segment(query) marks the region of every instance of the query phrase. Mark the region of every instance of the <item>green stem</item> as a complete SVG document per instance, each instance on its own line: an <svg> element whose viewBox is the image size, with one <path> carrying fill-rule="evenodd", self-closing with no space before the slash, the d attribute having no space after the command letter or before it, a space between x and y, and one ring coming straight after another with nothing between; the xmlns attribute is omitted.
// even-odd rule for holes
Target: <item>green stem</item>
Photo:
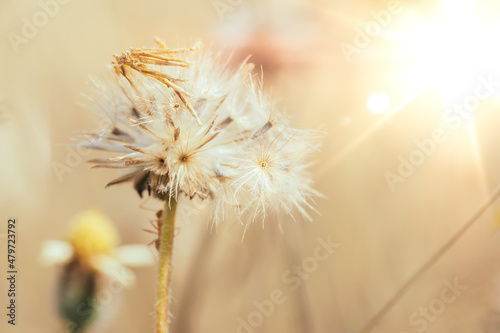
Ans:
<svg viewBox="0 0 500 333"><path fill-rule="evenodd" d="M169 201L168 198L165 202L165 208L163 214L160 237L159 260L159 268L157 284L157 298L155 307L156 319L156 333L168 333L168 313L169 293L170 273L171 269L172 251L174 238L175 220L177 202L174 200Z"/></svg>

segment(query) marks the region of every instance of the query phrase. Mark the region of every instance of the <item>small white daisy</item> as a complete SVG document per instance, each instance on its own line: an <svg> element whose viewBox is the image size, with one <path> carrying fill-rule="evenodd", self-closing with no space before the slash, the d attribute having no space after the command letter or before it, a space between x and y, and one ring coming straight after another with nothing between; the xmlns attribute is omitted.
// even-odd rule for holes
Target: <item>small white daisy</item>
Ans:
<svg viewBox="0 0 500 333"><path fill-rule="evenodd" d="M101 212L97 210L87 210L76 215L70 222L67 241L50 240L43 243L39 261L43 266L50 266L57 265L62 267L60 279L58 286L58 305L61 315L70 326L73 331L77 332L94 321L103 304L100 304L100 293L112 282L122 287L129 287L135 282L135 276L133 272L124 266L142 267L155 265L155 259L149 248L145 245L132 245L118 246L118 236L115 228L111 221ZM116 292L120 288L115 285L112 289Z"/></svg>

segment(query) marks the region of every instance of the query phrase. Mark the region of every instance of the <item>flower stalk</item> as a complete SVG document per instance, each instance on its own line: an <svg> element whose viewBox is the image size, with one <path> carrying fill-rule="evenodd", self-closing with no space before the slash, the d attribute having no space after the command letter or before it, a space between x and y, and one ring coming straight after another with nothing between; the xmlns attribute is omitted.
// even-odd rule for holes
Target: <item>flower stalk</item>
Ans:
<svg viewBox="0 0 500 333"><path fill-rule="evenodd" d="M157 285L157 296L155 313L156 313L155 333L168 333L168 314L169 292L170 277L175 224L175 219L177 204L177 200L165 200L165 209L163 213L160 236L159 261L159 267Z"/></svg>
<svg viewBox="0 0 500 333"><path fill-rule="evenodd" d="M318 132L291 128L289 118L274 108L274 101L268 98L262 89L262 78L258 80L252 72L253 65L245 62L237 70L226 67L219 56L203 50L197 45L190 48L170 49L157 39L158 49L133 48L115 57L113 79L105 82L93 81L96 94L91 99L93 106L106 113L106 126L86 135L84 147L120 154L91 160L95 167L124 169L129 171L109 182L107 186L130 182L142 198L144 192L166 202L159 227L159 269L157 285L157 300L155 305L156 333L168 333L169 286L177 200L181 195L191 199L209 200L210 204L209 218L215 224L239 220L246 225L265 220L267 214L288 213L291 217L296 211L311 221L308 210L314 211L314 198L323 196L313 188L309 168L312 164L309 159L320 147Z"/></svg>

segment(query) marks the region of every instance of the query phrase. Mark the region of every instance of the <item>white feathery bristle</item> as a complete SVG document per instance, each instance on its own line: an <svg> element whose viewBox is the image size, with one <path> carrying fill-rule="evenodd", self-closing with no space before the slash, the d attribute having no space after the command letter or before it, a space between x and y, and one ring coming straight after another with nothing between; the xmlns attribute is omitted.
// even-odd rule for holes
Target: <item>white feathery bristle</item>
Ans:
<svg viewBox="0 0 500 333"><path fill-rule="evenodd" d="M219 58L206 51L175 53L168 50L164 53L189 61L190 65L164 65L141 58L143 67L130 67L128 55L117 58L116 71L110 80L92 82L96 93L90 99L95 106L106 113L106 127L88 135L86 139L87 147L121 153L108 159L94 160L96 166L129 169L129 173L113 181L109 185L131 180L141 196L145 190L165 200L177 200L180 194L212 201L212 217L214 223L235 219L248 223L264 219L268 214L284 212L291 215L298 211L309 220L308 210L313 210L313 198L321 195L313 189L308 168L311 164L311 155L319 150L318 132L292 129L286 117L276 110L275 103L263 93L262 82L251 74L252 65L245 62L240 68L233 70L224 66Z"/></svg>

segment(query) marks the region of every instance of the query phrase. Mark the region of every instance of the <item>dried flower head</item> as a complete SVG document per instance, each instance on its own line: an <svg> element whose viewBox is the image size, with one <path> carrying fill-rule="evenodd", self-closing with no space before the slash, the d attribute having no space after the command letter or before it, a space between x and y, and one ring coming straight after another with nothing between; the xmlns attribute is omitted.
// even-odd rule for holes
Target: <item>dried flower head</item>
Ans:
<svg viewBox="0 0 500 333"><path fill-rule="evenodd" d="M292 129L284 115L277 112L274 103L262 92L262 81L252 76L253 65L245 62L237 69L233 70L224 65L218 55L214 56L206 51L198 51L198 46L187 49L168 49L158 40L159 49L132 49L115 58L115 74L108 82L93 81L96 92L91 98L95 106L104 111L108 118L108 126L93 133L86 138L86 145L91 148L119 153L119 156L92 160L96 167L123 168L130 171L107 185L131 181L140 196L145 191L164 200L178 200L180 193L192 198L209 199L213 201L213 221L218 222L236 216L248 222L264 218L268 212L284 211L290 215L297 210L310 219L305 208L312 208L313 197L321 195L312 188L308 170L311 154L318 150L318 134L314 131ZM183 59L177 58L182 53Z"/></svg>

